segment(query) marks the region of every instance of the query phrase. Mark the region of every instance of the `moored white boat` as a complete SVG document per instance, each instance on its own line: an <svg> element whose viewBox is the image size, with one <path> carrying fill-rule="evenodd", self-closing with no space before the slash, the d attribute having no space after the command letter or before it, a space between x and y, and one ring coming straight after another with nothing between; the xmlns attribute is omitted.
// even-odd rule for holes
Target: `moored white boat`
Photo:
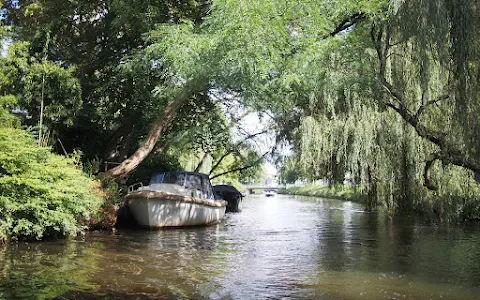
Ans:
<svg viewBox="0 0 480 300"><path fill-rule="evenodd" d="M211 184L208 176L200 173L182 172L156 173L152 178L149 186L142 186L135 190L132 189L127 195L125 199L131 212L137 223L141 226L154 228L163 227L207 225L218 221L224 216L227 204L227 202L222 200L215 200Z"/></svg>

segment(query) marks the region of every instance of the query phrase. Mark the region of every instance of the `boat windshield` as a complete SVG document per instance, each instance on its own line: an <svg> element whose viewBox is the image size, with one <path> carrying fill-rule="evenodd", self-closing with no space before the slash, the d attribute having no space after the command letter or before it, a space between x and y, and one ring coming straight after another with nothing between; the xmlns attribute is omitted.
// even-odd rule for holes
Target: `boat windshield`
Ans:
<svg viewBox="0 0 480 300"><path fill-rule="evenodd" d="M213 198L213 192L211 184L208 176L203 174L195 173L169 172L165 173L158 173L153 175L151 179L150 184L157 184L161 183L174 184L185 187L185 188L199 191L207 198Z"/></svg>
<svg viewBox="0 0 480 300"><path fill-rule="evenodd" d="M179 173L171 172L167 173L166 173L163 179L163 183L175 184L180 186L184 186L185 184L185 174L183 173Z"/></svg>
<svg viewBox="0 0 480 300"><path fill-rule="evenodd" d="M201 182L201 178L192 174L188 174L186 182L185 187L191 189L203 190L202 187Z"/></svg>
<svg viewBox="0 0 480 300"><path fill-rule="evenodd" d="M200 178L202 179L202 185L203 189L205 192L207 196L207 198L214 198L212 186L210 180L208 176L204 176Z"/></svg>
<svg viewBox="0 0 480 300"><path fill-rule="evenodd" d="M199 174L187 174L185 186L186 188L200 191L206 198L211 198L213 193L212 192L211 185L208 176L203 176Z"/></svg>
<svg viewBox="0 0 480 300"><path fill-rule="evenodd" d="M165 175L165 173L159 173L155 174L151 177L150 184L158 184L162 183Z"/></svg>

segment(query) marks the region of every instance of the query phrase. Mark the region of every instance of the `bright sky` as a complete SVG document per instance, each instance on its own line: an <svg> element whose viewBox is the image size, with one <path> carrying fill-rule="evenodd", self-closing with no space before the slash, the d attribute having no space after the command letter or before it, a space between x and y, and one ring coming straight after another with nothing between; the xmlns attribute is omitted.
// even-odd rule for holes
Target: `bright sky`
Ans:
<svg viewBox="0 0 480 300"><path fill-rule="evenodd" d="M6 57L8 49L8 44L2 41L2 47L1 56Z"/></svg>

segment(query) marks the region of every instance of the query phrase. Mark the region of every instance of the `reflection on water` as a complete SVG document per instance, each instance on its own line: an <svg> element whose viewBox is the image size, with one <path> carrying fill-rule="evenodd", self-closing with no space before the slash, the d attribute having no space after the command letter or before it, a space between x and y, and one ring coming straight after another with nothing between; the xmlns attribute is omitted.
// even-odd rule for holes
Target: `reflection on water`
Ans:
<svg viewBox="0 0 480 300"><path fill-rule="evenodd" d="M0 299L289 299L480 299L480 229L415 224L407 220L391 219L382 214L364 213L358 204L325 199L279 196L269 198L261 196L248 196L243 202L242 213L227 214L222 222L213 226L152 231L134 230L123 230L113 233L95 232L74 240L68 240L13 245L0 250Z"/></svg>

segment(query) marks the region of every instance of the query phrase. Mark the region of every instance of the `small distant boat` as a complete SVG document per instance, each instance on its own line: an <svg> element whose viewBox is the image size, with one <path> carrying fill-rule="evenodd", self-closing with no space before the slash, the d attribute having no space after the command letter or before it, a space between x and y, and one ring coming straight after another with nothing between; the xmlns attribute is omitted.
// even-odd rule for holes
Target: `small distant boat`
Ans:
<svg viewBox="0 0 480 300"><path fill-rule="evenodd" d="M270 197L274 196L275 194L275 192L270 190L271 191L265 191L265 196Z"/></svg>
<svg viewBox="0 0 480 300"><path fill-rule="evenodd" d="M149 186L145 186L138 184L131 186L125 200L136 222L141 226L153 228L167 227L206 225L216 222L223 218L226 210L227 202L222 200L216 200L214 197L213 189L208 175L199 173L189 172L168 172L164 173L157 173L152 176Z"/></svg>
<svg viewBox="0 0 480 300"><path fill-rule="evenodd" d="M226 210L226 212L239 212L239 204L243 198L243 194L234 187L235 186L222 184L220 185L214 185L213 188L214 193L220 197L222 199L227 201L228 202Z"/></svg>

